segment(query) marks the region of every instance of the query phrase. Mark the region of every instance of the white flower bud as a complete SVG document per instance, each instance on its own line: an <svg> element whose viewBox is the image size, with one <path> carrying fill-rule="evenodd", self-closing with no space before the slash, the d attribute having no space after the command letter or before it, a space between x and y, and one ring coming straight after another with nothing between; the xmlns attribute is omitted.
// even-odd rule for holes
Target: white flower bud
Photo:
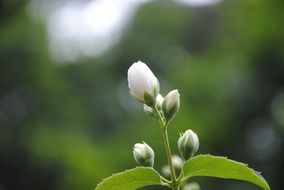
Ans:
<svg viewBox="0 0 284 190"><path fill-rule="evenodd" d="M149 105L149 106L153 106L155 103L156 98L159 93L159 84L158 80L146 64L140 61L139 61L135 63L128 69L128 84L130 91L131 95L137 100L142 103Z"/></svg>
<svg viewBox="0 0 284 190"><path fill-rule="evenodd" d="M171 174L170 167L167 165L166 165L162 167L161 172L161 173L165 178L170 179L171 178Z"/></svg>
<svg viewBox="0 0 284 190"><path fill-rule="evenodd" d="M181 170L183 166L183 162L182 158L177 155L173 155L172 158L172 162L173 166L176 170L181 171Z"/></svg>
<svg viewBox="0 0 284 190"><path fill-rule="evenodd" d="M177 112L178 112L180 105L180 95L177 89L175 90L173 90L167 94L163 102L162 108L164 113L164 115L168 121L169 120L172 119Z"/></svg>
<svg viewBox="0 0 284 190"><path fill-rule="evenodd" d="M148 115L152 117L157 117L157 115L155 113L154 109L149 106L145 104L144 103L143 108L144 112ZM164 99L161 94L158 94L156 98L156 105L158 109L162 116L163 113L162 112L162 103Z"/></svg>
<svg viewBox="0 0 284 190"><path fill-rule="evenodd" d="M179 175L182 170L183 165L184 161L177 155L172 155L171 160L172 158L172 162L176 175ZM170 179L171 175L170 169L169 165L167 165L163 167L161 171L162 174L165 178Z"/></svg>
<svg viewBox="0 0 284 190"><path fill-rule="evenodd" d="M156 100L156 104L159 110L160 109L162 108L162 104L164 100L164 97L160 94L158 94Z"/></svg>
<svg viewBox="0 0 284 190"><path fill-rule="evenodd" d="M150 146L144 142L142 143L144 144L140 143L136 143L134 146L133 152L134 158L137 163L138 164L142 166L153 167L154 163L154 157L155 157L153 149Z"/></svg>
<svg viewBox="0 0 284 190"><path fill-rule="evenodd" d="M150 107L145 104L144 103L143 108L144 112L148 115L152 117L156 116L155 115L155 113L153 109L153 108Z"/></svg>
<svg viewBox="0 0 284 190"><path fill-rule="evenodd" d="M183 189L186 190L200 190L200 188L199 184L195 182L191 182L191 183L184 185Z"/></svg>
<svg viewBox="0 0 284 190"><path fill-rule="evenodd" d="M199 147L199 140L197 135L191 130L187 130L184 134L180 134L180 137L178 141L178 147L181 154L184 159L187 160L195 154Z"/></svg>

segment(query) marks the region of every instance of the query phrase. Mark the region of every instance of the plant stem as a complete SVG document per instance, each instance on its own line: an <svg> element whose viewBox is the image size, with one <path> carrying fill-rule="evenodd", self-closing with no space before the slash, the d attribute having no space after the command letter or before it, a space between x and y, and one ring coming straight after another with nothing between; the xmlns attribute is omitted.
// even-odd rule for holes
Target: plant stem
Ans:
<svg viewBox="0 0 284 190"><path fill-rule="evenodd" d="M180 190L179 185L177 180L171 157L171 150L169 142L167 130L168 122L165 122L159 111L155 105L154 109L158 117L160 125L162 130L163 138L164 143L167 156L168 163L170 168L171 176L171 182L170 187L171 185L172 190Z"/></svg>
<svg viewBox="0 0 284 190"><path fill-rule="evenodd" d="M172 161L171 156L171 151L168 138L167 127L165 127L163 128L162 129L163 138L164 142L166 151L168 160L169 168L170 166L171 178L171 184L172 182L171 186L173 190L177 190L179 189L178 186L176 177L175 172Z"/></svg>

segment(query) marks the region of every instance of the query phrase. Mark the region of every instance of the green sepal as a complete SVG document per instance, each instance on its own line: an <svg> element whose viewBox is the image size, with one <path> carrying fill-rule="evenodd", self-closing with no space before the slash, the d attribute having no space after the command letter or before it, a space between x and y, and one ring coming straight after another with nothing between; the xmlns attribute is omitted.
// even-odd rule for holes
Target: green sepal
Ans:
<svg viewBox="0 0 284 190"><path fill-rule="evenodd" d="M154 107L156 102L156 96L154 97L151 95L146 91L144 93L144 102L147 106L152 107Z"/></svg>

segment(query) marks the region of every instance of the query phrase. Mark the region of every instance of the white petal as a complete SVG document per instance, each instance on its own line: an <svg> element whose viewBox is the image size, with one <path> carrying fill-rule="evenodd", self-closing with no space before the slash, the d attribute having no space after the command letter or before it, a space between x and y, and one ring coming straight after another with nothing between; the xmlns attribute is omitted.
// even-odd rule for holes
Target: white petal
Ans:
<svg viewBox="0 0 284 190"><path fill-rule="evenodd" d="M155 89L158 93L159 89L159 83L156 77L155 76L145 63L139 61L135 63L128 69L128 86L133 97L142 102L144 101L144 95L145 91L149 94L154 97L155 93L154 95Z"/></svg>
<svg viewBox="0 0 284 190"><path fill-rule="evenodd" d="M171 110L176 104L179 101L180 95L178 91L179 90L172 90L171 93L170 91L166 97L166 100L165 104L167 111Z"/></svg>

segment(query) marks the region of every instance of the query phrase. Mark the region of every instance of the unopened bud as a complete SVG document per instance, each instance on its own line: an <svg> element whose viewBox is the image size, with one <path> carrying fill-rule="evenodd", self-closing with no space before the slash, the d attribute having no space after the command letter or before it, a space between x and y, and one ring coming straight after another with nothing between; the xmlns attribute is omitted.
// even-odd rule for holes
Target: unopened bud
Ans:
<svg viewBox="0 0 284 190"><path fill-rule="evenodd" d="M155 100L159 92L159 82L158 80L146 64L140 61L139 61L135 63L128 69L128 84L130 91L131 95L137 100L142 103L152 106L153 105L155 105Z"/></svg>
<svg viewBox="0 0 284 190"><path fill-rule="evenodd" d="M171 177L171 173L169 165L167 165L163 166L163 168L161 169L161 173L163 176L164 177L168 179L172 178Z"/></svg>
<svg viewBox="0 0 284 190"><path fill-rule="evenodd" d="M155 113L153 109L153 108L150 107L145 104L144 103L143 108L144 112L148 115L152 117L156 116L155 115Z"/></svg>
<svg viewBox="0 0 284 190"><path fill-rule="evenodd" d="M142 145L142 143L136 143L134 146L133 152L134 158L137 163L138 164L142 166L153 167L154 163L154 152L152 148L147 144L144 141Z"/></svg>
<svg viewBox="0 0 284 190"><path fill-rule="evenodd" d="M159 110L162 109L162 104L164 100L164 97L160 94L159 93L156 99L156 103L157 107Z"/></svg>
<svg viewBox="0 0 284 190"><path fill-rule="evenodd" d="M184 185L183 189L186 190L200 190L200 188L199 184L195 182L191 182L191 183Z"/></svg>
<svg viewBox="0 0 284 190"><path fill-rule="evenodd" d="M174 168L177 175L179 175L181 171L183 166L183 162L182 158L177 155L173 155L172 158L172 163Z"/></svg>
<svg viewBox="0 0 284 190"><path fill-rule="evenodd" d="M175 171L176 175L179 175L181 171L183 166L183 162L184 162L178 155L174 155L170 158L172 159L172 164ZM165 165L162 169L161 172L164 177L168 179L172 178L171 177L171 173L169 165Z"/></svg>
<svg viewBox="0 0 284 190"><path fill-rule="evenodd" d="M152 117L157 117L153 108L145 104L144 103L143 108L144 112L148 115ZM156 105L158 109L158 110L162 115L162 103L164 99L161 94L157 94L159 95L156 98Z"/></svg>
<svg viewBox="0 0 284 190"><path fill-rule="evenodd" d="M173 90L167 94L163 102L162 107L164 114L165 118L168 120L172 119L177 112L178 112L180 105L180 95L178 91L179 90Z"/></svg>
<svg viewBox="0 0 284 190"><path fill-rule="evenodd" d="M191 130L187 130L184 134L180 134L180 137L178 141L178 147L181 154L184 159L187 160L195 154L199 147L199 140L197 135Z"/></svg>

